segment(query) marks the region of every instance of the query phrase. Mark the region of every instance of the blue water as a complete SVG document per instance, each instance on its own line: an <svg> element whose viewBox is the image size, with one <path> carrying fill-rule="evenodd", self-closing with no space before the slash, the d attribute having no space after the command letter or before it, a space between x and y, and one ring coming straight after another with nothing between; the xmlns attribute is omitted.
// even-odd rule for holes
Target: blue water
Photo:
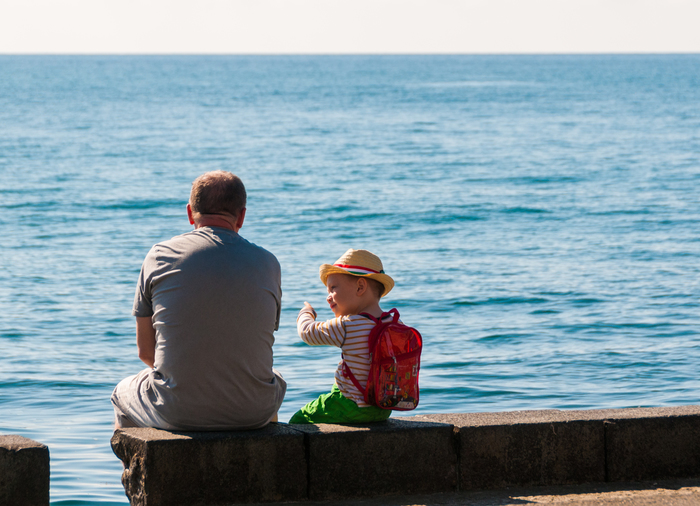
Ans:
<svg viewBox="0 0 700 506"><path fill-rule="evenodd" d="M699 403L700 319L700 55L658 56L147 57L60 57L0 56L0 414L0 433L20 434L50 445L52 505L125 504L119 462L108 447L112 429L111 390L120 379L139 370L130 308L141 261L152 244L188 230L185 206L191 181L204 170L229 169L243 177L249 193L247 221L240 234L277 254L283 268L283 314L275 348L275 362L290 384L280 416L285 421L300 405L329 389L339 354L334 349L308 348L296 338L295 315L305 299L317 307L321 318L331 317L318 276L318 264L335 260L350 246L378 252L397 284L384 306L399 308L405 321L421 329L425 340L419 413L679 405Z"/></svg>

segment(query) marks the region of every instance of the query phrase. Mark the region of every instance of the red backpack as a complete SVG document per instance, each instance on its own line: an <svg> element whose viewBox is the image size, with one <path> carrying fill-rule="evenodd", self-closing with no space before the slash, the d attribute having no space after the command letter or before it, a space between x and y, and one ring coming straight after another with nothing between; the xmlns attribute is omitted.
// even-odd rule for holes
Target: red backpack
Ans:
<svg viewBox="0 0 700 506"><path fill-rule="evenodd" d="M343 372L363 395L367 404L390 410L411 410L417 407L419 399L419 389L418 380L422 347L422 337L418 331L399 322L399 312L395 308L382 314L378 319L366 313L360 314L376 323L368 337L370 368L367 384L364 389L352 373L346 363L343 363ZM392 320L385 322L381 320L392 315Z"/></svg>

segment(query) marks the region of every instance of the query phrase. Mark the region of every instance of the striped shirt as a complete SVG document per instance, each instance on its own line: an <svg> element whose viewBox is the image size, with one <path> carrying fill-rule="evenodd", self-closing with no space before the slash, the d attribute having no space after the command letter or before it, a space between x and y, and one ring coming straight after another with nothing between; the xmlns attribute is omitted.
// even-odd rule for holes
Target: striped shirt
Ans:
<svg viewBox="0 0 700 506"><path fill-rule="evenodd" d="M360 407L369 407L364 401L364 397L349 378L343 376L343 361L347 364L360 385L366 385L370 367L368 341L368 337L375 323L369 319L359 315L342 316L323 322L316 322L314 312L308 308L303 308L300 312L297 319L297 328L299 335L304 342L311 345L329 345L341 348L345 360L341 360L335 373L335 381L342 395L352 400Z"/></svg>

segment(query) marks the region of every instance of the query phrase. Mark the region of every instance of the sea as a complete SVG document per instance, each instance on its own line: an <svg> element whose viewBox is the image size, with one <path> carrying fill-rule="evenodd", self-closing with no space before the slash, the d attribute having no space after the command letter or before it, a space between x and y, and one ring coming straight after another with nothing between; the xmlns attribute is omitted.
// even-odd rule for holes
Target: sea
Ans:
<svg viewBox="0 0 700 506"><path fill-rule="evenodd" d="M145 367L137 358L131 308L142 259L153 244L190 230L185 210L192 180L205 171L224 169L240 175L248 190L248 213L240 235L274 253L282 265L283 310L274 348L275 363L290 385L279 420L331 388L339 350L304 345L296 335L295 318L304 301L310 301L322 319L332 318L318 274L319 264L336 261L349 247L378 253L397 286L382 302L423 334L420 406L410 414L683 405L700 404L700 54L675 55L155 56L0 56L0 433L23 435L48 445L51 457L51 505L127 505L120 479L122 466L109 447L114 423L109 397L117 382Z"/></svg>

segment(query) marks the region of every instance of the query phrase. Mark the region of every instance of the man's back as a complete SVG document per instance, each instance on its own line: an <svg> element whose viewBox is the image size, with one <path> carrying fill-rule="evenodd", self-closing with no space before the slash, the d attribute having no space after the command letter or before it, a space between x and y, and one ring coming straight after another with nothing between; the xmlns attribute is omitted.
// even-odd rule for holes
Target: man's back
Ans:
<svg viewBox="0 0 700 506"><path fill-rule="evenodd" d="M284 395L284 387L272 372L273 331L278 327L281 295L279 263L272 254L240 237L235 231L217 227L203 227L154 246L145 259L134 305L134 316L153 316L156 338L155 364L140 388L148 388L142 397L169 425L181 429L203 429L252 428L264 425L276 411Z"/></svg>

